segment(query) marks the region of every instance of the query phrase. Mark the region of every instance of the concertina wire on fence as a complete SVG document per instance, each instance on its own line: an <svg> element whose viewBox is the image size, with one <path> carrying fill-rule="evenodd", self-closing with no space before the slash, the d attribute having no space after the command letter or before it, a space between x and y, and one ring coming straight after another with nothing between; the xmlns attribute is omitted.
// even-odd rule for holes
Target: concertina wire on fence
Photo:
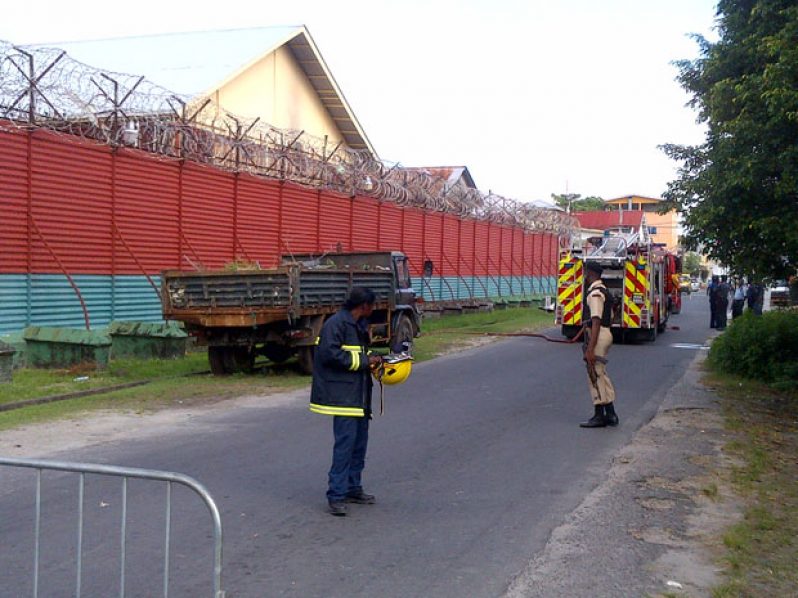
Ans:
<svg viewBox="0 0 798 598"><path fill-rule="evenodd" d="M325 189L349 195L362 195L414 207L520 227L528 231L552 233L567 241L579 225L575 218L560 211L533 206L492 193L486 193L459 185L449 185L447 180L422 169L409 169L377 159L365 150L356 150L298 131L279 129L257 119L244 119L230 113L207 98L193 99L175 94L139 76L100 70L76 61L57 48L19 47L0 40L0 126L29 129L45 129L115 146L134 147L158 157L196 161L229 170L290 181L308 187Z"/></svg>

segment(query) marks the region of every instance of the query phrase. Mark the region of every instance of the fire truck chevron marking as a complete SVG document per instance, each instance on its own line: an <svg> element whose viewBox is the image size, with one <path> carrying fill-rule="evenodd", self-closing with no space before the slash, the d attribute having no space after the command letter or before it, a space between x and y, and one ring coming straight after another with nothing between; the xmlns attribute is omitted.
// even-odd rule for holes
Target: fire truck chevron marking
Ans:
<svg viewBox="0 0 798 598"><path fill-rule="evenodd" d="M557 302L561 309L561 320L563 324L572 325L577 325L581 323L582 311L582 299L583 269L581 260L574 260L569 254L559 261L558 274Z"/></svg>

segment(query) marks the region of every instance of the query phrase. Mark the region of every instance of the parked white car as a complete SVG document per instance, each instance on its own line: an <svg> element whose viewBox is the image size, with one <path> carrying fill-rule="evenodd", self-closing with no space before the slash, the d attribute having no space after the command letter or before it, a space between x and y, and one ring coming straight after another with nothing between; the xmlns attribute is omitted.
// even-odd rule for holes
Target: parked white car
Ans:
<svg viewBox="0 0 798 598"><path fill-rule="evenodd" d="M690 284L691 292L697 292L700 290L701 284L699 280L697 279L691 279Z"/></svg>

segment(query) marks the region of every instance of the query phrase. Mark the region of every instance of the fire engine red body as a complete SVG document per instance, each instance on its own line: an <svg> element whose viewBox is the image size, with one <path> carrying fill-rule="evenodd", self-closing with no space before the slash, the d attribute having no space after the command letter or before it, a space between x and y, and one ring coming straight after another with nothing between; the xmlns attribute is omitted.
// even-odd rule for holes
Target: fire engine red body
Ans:
<svg viewBox="0 0 798 598"><path fill-rule="evenodd" d="M559 263L556 314L556 324L561 325L564 336L573 337L582 326L582 302L585 291L584 262L593 261L601 265L603 269L602 279L609 290L612 301L612 327L614 334L623 336L632 335L651 341L656 339L657 334L665 331L670 314L680 312L681 304L678 283L674 276L680 271L681 260L661 245L653 243L644 228L634 233L610 232L598 240L597 245L564 252Z"/></svg>

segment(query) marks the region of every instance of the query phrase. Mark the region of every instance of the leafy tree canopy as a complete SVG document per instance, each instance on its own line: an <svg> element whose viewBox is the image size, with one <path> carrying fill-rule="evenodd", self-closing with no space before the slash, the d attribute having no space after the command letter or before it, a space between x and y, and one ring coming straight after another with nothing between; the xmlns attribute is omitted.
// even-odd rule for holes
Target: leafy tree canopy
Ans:
<svg viewBox="0 0 798 598"><path fill-rule="evenodd" d="M552 199L558 207L570 212L577 211L602 211L606 209L606 205L604 201L601 197L593 196L582 198L580 194L568 193L564 194L551 194Z"/></svg>
<svg viewBox="0 0 798 598"><path fill-rule="evenodd" d="M683 261L683 265L682 270L688 273L692 276L696 277L700 274L701 266L701 261L700 257L697 253L693 252L687 252L684 256Z"/></svg>
<svg viewBox="0 0 798 598"><path fill-rule="evenodd" d="M668 184L665 209L676 208L682 212L688 248L694 248L703 243L706 254L736 270L760 277L782 277L798 268L798 6L794 0L720 0L717 9L718 42L711 43L699 36L694 36L700 47L699 59L678 61L679 81L691 96L690 106L698 110L698 120L708 125L705 142L697 146L665 145L661 148L680 165L677 179Z"/></svg>

